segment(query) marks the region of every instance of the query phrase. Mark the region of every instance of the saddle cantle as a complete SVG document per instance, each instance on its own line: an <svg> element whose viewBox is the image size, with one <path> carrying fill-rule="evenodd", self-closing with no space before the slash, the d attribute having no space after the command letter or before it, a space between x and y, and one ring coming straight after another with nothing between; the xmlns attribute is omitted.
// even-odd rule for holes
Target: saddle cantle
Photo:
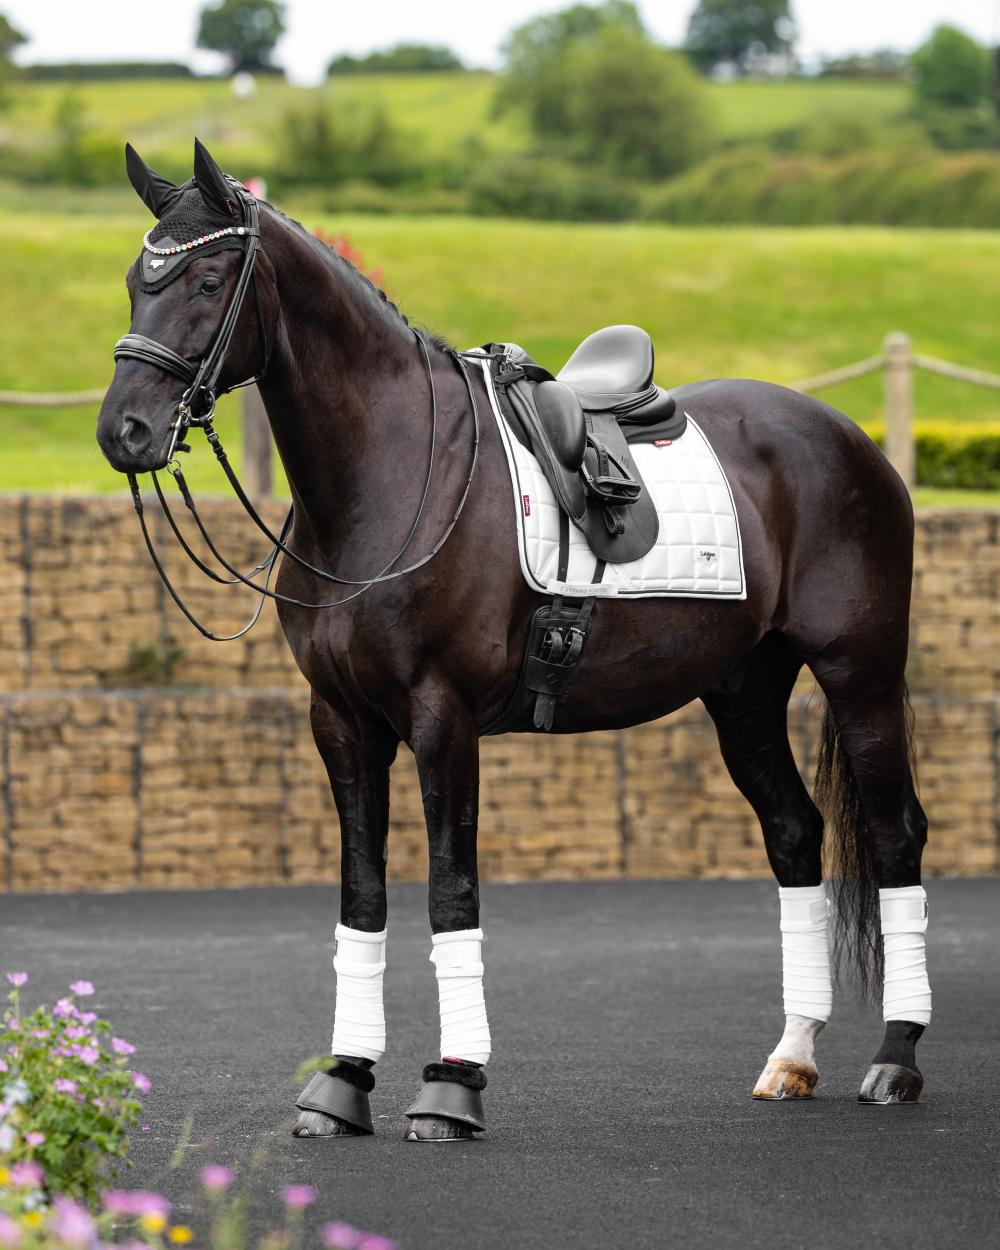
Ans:
<svg viewBox="0 0 1000 1250"><path fill-rule="evenodd" d="M542 367L516 344L487 344L482 350L487 356L497 402L514 436L535 456L560 508L559 580L565 580L568 561L570 521L582 531L597 560L594 583L600 582L607 563L625 564L648 554L658 538L659 522L656 506L629 451L628 442L672 440L683 434L688 420L671 396L653 383L653 347L648 333L638 327L622 324L597 331L580 344L557 376ZM493 734L517 727L528 714L535 729L552 729L557 700L564 692L581 655L590 626L594 597L570 605L559 595L533 617L520 681L511 701L482 731Z"/></svg>
<svg viewBox="0 0 1000 1250"><path fill-rule="evenodd" d="M557 376L542 368L516 344L487 344L497 400L516 437L536 456L563 512L585 535L597 558L609 563L625 563L642 557L651 549L659 533L655 505L628 450L628 442L654 429L659 437L678 438L687 424L683 413L677 414L673 398L652 382L653 348L648 334L636 326L610 326L584 339Z"/></svg>

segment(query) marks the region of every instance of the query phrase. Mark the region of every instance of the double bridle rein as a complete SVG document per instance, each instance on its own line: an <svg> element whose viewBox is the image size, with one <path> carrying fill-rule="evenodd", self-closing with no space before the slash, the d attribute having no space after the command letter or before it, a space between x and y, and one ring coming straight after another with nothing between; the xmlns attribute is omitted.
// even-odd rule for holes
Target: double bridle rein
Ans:
<svg viewBox="0 0 1000 1250"><path fill-rule="evenodd" d="M480 434L478 406L472 382L460 352L448 351L463 376L473 413L474 435L470 469L456 510L431 551L405 568L389 572L408 549L426 509L433 472L437 441L437 400L432 367L425 340L413 330L425 365L431 400L431 436L427 470L418 508L403 544L381 571L365 579L344 578L310 564L286 545L294 514L290 507L278 535L273 533L251 502L233 469L213 423L216 397L259 381L266 375L270 351L254 274L260 243L259 212L256 199L238 181L229 180L244 209L246 224L221 232L247 239L241 270L231 299L209 351L197 366L157 341L140 334L128 333L115 344L114 359L132 358L164 370L188 384L178 406L166 459L166 470L171 474L202 538L214 558L231 576L223 577L203 562L186 541L169 507L155 469L151 474L156 494L170 529L184 552L205 575L220 585L247 585L261 596L251 617L241 629L230 635L219 635L206 628L187 607L172 584L150 537L136 474L126 474L144 541L154 566L169 595L188 621L207 639L227 642L244 636L258 621L266 598L315 611L336 607L355 599L376 584L400 578L427 564L442 549L464 510L478 462ZM205 526L174 453L191 450L183 440L190 427L201 427L244 511L272 544L269 554L245 575L223 558ZM247 292L252 286L264 359L258 372L251 378L219 391L218 381ZM309 603L271 590L270 581L279 552L322 580L357 588L334 602ZM184 251L217 236L210 236L176 248ZM252 579L264 572L263 586Z"/></svg>

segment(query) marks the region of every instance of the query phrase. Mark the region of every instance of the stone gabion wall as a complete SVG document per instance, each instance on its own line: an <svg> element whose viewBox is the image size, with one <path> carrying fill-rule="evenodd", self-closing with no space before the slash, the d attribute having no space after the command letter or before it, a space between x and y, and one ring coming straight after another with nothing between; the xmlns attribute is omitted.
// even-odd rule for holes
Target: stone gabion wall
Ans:
<svg viewBox="0 0 1000 1250"><path fill-rule="evenodd" d="M290 659L272 610L249 639L223 646L198 639L166 599L146 561L127 499L0 497L0 816L0 888L23 891L335 881L339 875L339 835L327 783L308 730L307 692ZM509 736L483 742L480 860L486 878L764 875L768 871L755 819L725 773L710 722L698 703L662 721L620 732L563 737ZM1000 513L928 511L919 516L911 675L917 719L921 791L933 831L925 862L931 872L982 873L1000 869L996 821L1000 744ZM425 836L412 758L403 750L394 768L389 873L396 880L426 876ZM225 599L174 558L179 588L220 629L242 623L248 604ZM206 516L226 553L251 565L261 554L245 519L229 502L206 505ZM822 703L802 687L791 708L792 741L804 769L811 771ZM267 519L279 524L282 508L274 504ZM170 686L150 687L151 675Z"/></svg>

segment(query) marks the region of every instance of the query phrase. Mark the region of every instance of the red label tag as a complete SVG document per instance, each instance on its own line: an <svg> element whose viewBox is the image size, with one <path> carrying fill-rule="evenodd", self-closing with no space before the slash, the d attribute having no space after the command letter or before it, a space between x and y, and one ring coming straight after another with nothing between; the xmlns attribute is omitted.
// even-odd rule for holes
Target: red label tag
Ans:
<svg viewBox="0 0 1000 1250"><path fill-rule="evenodd" d="M653 446L659 447L668 446L672 444L673 439L657 439L653 441Z"/></svg>
<svg viewBox="0 0 1000 1250"><path fill-rule="evenodd" d="M524 516L527 517L531 515L531 510L530 495L526 494L522 496L523 510Z"/></svg>

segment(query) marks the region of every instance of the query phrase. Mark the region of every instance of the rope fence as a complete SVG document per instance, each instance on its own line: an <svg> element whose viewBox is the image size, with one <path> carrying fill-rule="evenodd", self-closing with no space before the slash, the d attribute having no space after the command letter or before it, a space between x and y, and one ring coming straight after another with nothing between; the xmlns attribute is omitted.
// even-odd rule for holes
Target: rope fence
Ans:
<svg viewBox="0 0 1000 1250"><path fill-rule="evenodd" d="M919 369L962 383L1000 391L1000 375L913 352L910 337L902 332L892 332L885 338L882 353L791 383L789 387L807 395L881 371L885 373L883 396L886 426L886 454L909 488L915 485L915 449L913 433L913 373ZM243 390L244 472L250 495L265 499L271 492L271 439L266 416L256 386ZM68 407L102 402L105 388L62 393L39 393L0 391L0 406L31 407Z"/></svg>

